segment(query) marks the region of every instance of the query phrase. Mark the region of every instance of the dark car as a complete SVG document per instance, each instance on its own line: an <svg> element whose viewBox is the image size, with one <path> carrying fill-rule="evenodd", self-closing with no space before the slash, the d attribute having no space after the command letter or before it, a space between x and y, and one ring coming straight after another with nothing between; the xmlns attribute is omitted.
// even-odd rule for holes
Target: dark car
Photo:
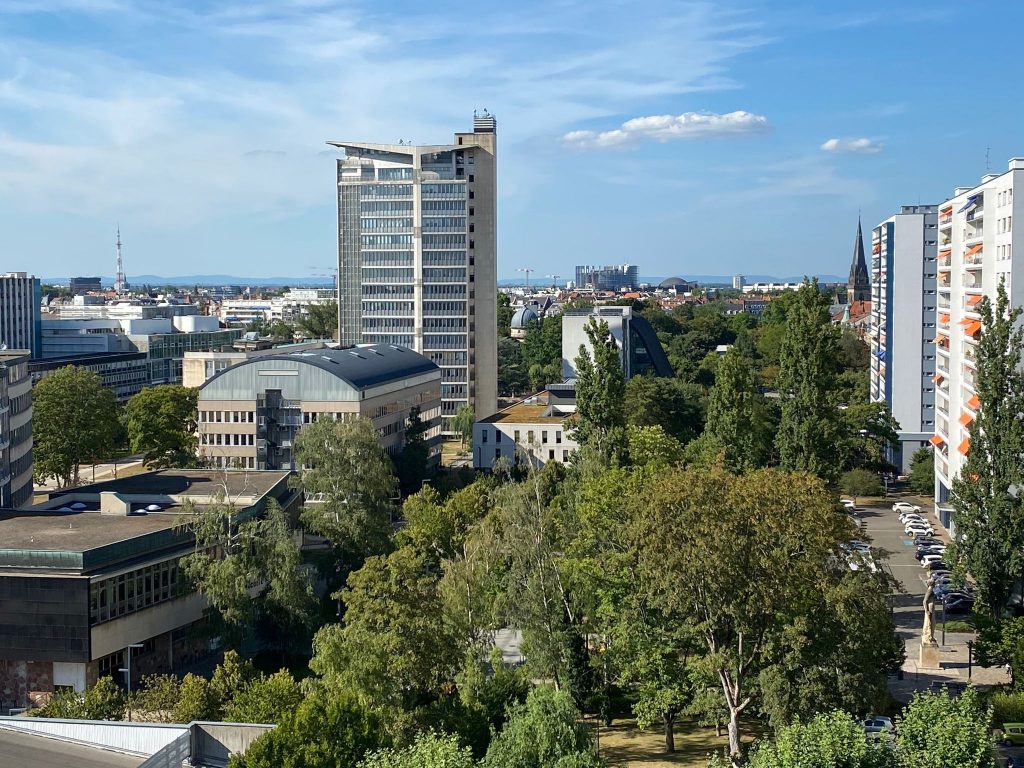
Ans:
<svg viewBox="0 0 1024 768"><path fill-rule="evenodd" d="M973 609L975 600L972 596L962 593L953 592L946 595L943 599L944 610L946 614L961 614L970 613Z"/></svg>
<svg viewBox="0 0 1024 768"><path fill-rule="evenodd" d="M951 572L948 566L943 560L936 560L924 566L927 570L932 572L933 574L937 572L947 573Z"/></svg>
<svg viewBox="0 0 1024 768"><path fill-rule="evenodd" d="M935 554L940 555L945 554L946 548L942 546L929 546L927 547L919 547L915 556L918 561L922 560L926 555Z"/></svg>

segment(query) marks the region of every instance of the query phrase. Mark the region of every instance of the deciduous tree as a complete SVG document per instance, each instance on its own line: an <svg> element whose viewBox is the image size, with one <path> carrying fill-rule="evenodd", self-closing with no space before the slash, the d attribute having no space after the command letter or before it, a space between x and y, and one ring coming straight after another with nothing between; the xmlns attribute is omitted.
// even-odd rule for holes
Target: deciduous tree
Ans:
<svg viewBox="0 0 1024 768"><path fill-rule="evenodd" d="M574 427L576 440L582 444L588 444L607 461L617 460L623 449L625 418L623 407L625 384L618 348L605 321L596 321L592 318L585 327L592 352L582 345L575 360L576 376L576 419Z"/></svg>
<svg viewBox="0 0 1024 768"><path fill-rule="evenodd" d="M448 735L440 735L432 731L418 734L413 744L403 749L386 749L371 753L359 764L359 768L472 768L476 766L470 748L461 746L457 737Z"/></svg>
<svg viewBox="0 0 1024 768"><path fill-rule="evenodd" d="M98 374L75 366L66 366L46 377L33 387L33 458L35 475L40 481L53 476L62 488L79 485L79 469L83 463L100 461L112 455L121 429L118 419L116 398L112 391L104 387Z"/></svg>
<svg viewBox="0 0 1024 768"><path fill-rule="evenodd" d="M427 443L425 436L429 426L421 420L421 412L419 406L413 406L406 422L405 444L395 460L395 465L401 491L406 494L414 492L422 487L423 481L428 478L430 471L429 461L430 457L430 447Z"/></svg>
<svg viewBox="0 0 1024 768"><path fill-rule="evenodd" d="M900 720L896 741L901 765L905 768L995 768L996 764L990 729L991 711L983 705L975 689L969 686L961 695L953 697L945 689L938 693L918 693L904 711Z"/></svg>
<svg viewBox="0 0 1024 768"><path fill-rule="evenodd" d="M296 321L296 329L305 339L330 339L335 337L338 329L338 303L333 301L319 304L309 304Z"/></svg>
<svg viewBox="0 0 1024 768"><path fill-rule="evenodd" d="M123 410L132 452L144 454L145 465L152 468L185 467L195 465L197 441L196 435L197 421L198 390L177 385L163 385L144 389L130 399Z"/></svg>
<svg viewBox="0 0 1024 768"><path fill-rule="evenodd" d="M934 468L934 447L926 446L915 452L912 458L909 482L911 489L916 493L931 497L934 492L935 483Z"/></svg>
<svg viewBox="0 0 1024 768"><path fill-rule="evenodd" d="M749 768L897 768L899 762L893 750L883 740L873 741L865 739L863 726L848 713L838 711L817 715L807 723L800 722L780 728L773 739L761 742L752 754Z"/></svg>
<svg viewBox="0 0 1024 768"><path fill-rule="evenodd" d="M391 462L380 447L378 433L369 419L359 418L335 421L323 418L300 431L295 442L295 461L303 467L297 480L307 499L301 520L314 532L331 540L337 549L354 551L359 556L384 551L389 533L391 512L398 487Z"/></svg>
<svg viewBox="0 0 1024 768"><path fill-rule="evenodd" d="M837 478L842 468L842 454L836 448L843 443L844 432L832 391L838 367L838 331L831 323L828 298L819 291L817 281L810 282L805 279L787 313L786 332L782 340L778 386L782 402L782 416L776 441L781 468L791 471L807 471L831 482Z"/></svg>
<svg viewBox="0 0 1024 768"><path fill-rule="evenodd" d="M988 297L983 298L979 306L983 326L976 347L976 391L980 403L969 426L968 456L961 472L953 479L951 500L957 536L950 553L954 561L971 573L977 583L979 598L994 619L999 617L1024 578L1024 463L1020 460L1024 452L1024 374L1022 370L1022 351L1024 347L1024 329L1018 323L1022 310L1010 306L1004 283L1000 281L994 307ZM948 451L958 450L961 446L947 446Z"/></svg>
<svg viewBox="0 0 1024 768"><path fill-rule="evenodd" d="M634 377L626 382L623 406L626 423L633 427L660 426L666 433L684 445L700 434L703 424L703 419L698 386L685 384L677 379L643 375Z"/></svg>
<svg viewBox="0 0 1024 768"><path fill-rule="evenodd" d="M472 406L467 404L460 407L452 419L450 424L451 428L461 439L462 448L465 449L466 443L472 439L473 426L476 419L474 410Z"/></svg>

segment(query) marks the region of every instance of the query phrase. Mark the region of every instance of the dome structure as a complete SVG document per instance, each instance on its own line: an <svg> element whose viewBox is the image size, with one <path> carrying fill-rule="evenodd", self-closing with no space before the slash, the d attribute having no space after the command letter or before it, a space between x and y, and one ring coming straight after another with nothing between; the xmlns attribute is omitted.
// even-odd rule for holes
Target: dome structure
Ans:
<svg viewBox="0 0 1024 768"><path fill-rule="evenodd" d="M512 338L523 338L525 335L530 323L539 321L539 315L531 306L523 306L516 311L513 316L510 325Z"/></svg>
<svg viewBox="0 0 1024 768"><path fill-rule="evenodd" d="M662 281L657 287L661 289L670 289L688 285L687 281L679 277L671 277Z"/></svg>

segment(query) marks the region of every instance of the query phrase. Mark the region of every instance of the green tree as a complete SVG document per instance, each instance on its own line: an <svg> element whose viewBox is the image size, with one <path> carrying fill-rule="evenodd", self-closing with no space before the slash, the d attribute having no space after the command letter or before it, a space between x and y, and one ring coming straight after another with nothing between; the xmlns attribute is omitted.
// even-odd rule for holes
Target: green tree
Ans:
<svg viewBox="0 0 1024 768"><path fill-rule="evenodd" d="M542 686L531 691L524 703L510 707L507 725L494 737L480 768L599 768L602 764L585 725L580 722L580 714L571 697L565 692L559 692L550 687Z"/></svg>
<svg viewBox="0 0 1024 768"><path fill-rule="evenodd" d="M934 449L927 445L915 452L912 458L909 479L910 488L916 493L929 496L933 496L935 483L934 472Z"/></svg>
<svg viewBox="0 0 1024 768"><path fill-rule="evenodd" d="M316 607L309 578L301 562L301 556L286 515L274 499L269 499L263 517L242 519L234 505L222 497L218 502L200 507L188 507L179 525L184 529L191 531L195 538L194 551L180 561L183 571L206 597L228 629L229 638L237 642L258 611L268 611L278 622L293 628L308 625ZM251 595L254 589L259 591L256 601Z"/></svg>
<svg viewBox="0 0 1024 768"><path fill-rule="evenodd" d="M235 695L259 676L251 662L242 658L236 650L231 649L226 652L221 663L217 665L210 680L211 691L217 703L218 711L232 703Z"/></svg>
<svg viewBox="0 0 1024 768"><path fill-rule="evenodd" d="M146 714L145 720L151 722L173 722L173 713L180 699L180 680L174 675L166 674L164 675L149 675L142 679L140 688L130 698L130 708L134 711L140 711Z"/></svg>
<svg viewBox="0 0 1024 768"><path fill-rule="evenodd" d="M669 435L684 445L700 434L703 424L703 416L700 404L698 388L675 379L650 376L635 376L625 384L623 407L626 424L639 427L659 426Z"/></svg>
<svg viewBox="0 0 1024 768"><path fill-rule="evenodd" d="M391 462L380 447L378 433L369 419L360 418L336 421L322 419L300 431L295 442L295 462L304 467L299 476L299 484L308 499L302 513L302 521L314 532L331 540L337 549L348 549L362 556L382 551L386 547L394 498L399 490ZM318 499L314 504L308 500L312 497Z"/></svg>
<svg viewBox="0 0 1024 768"><path fill-rule="evenodd" d="M194 721L204 721L215 720L219 719L220 709L218 699L209 681L200 676L190 673L181 680L179 699L173 711L172 721L178 723L188 723Z"/></svg>
<svg viewBox="0 0 1024 768"><path fill-rule="evenodd" d="M318 304L309 304L297 319L295 325L298 332L304 339L333 339L338 331L338 302L331 301Z"/></svg>
<svg viewBox="0 0 1024 768"><path fill-rule="evenodd" d="M838 332L831 323L828 298L819 291L817 280L810 282L805 279L787 315L786 332L782 340L778 386L782 400L782 416L776 441L781 467L787 471L808 471L830 482L837 478L842 468L842 457L835 447L842 444L844 435L837 405L832 396L833 380L838 370Z"/></svg>
<svg viewBox="0 0 1024 768"><path fill-rule="evenodd" d="M843 327L840 332L839 343L839 361L842 368L846 370L854 370L866 373L868 369L870 360L870 350L867 344L849 327Z"/></svg>
<svg viewBox="0 0 1024 768"><path fill-rule="evenodd" d="M1009 668L1012 688L1019 689L1024 682L1024 617L1007 617L996 620L984 615L975 617L978 630L976 649L977 664L985 666L1005 666Z"/></svg>
<svg viewBox="0 0 1024 768"><path fill-rule="evenodd" d="M489 481L478 481L452 494L443 503L438 491L429 486L407 498L403 506L403 514L406 524L396 536L396 542L399 546L410 544L418 551L436 562L457 557L463 550L463 546L471 525L485 514L490 505L489 497L490 485Z"/></svg>
<svg viewBox="0 0 1024 768"><path fill-rule="evenodd" d="M897 768L898 762L894 753L884 741L866 741L862 725L847 713L837 711L818 715L806 723L797 723L781 728L772 740L761 742L751 756L749 768Z"/></svg>
<svg viewBox="0 0 1024 768"><path fill-rule="evenodd" d="M962 695L954 697L945 689L938 693L917 693L902 714L896 740L902 768L995 768L996 764L989 725L992 713L982 703L976 689L968 688Z"/></svg>
<svg viewBox="0 0 1024 768"><path fill-rule="evenodd" d="M839 481L839 487L842 492L851 496L855 502L858 497L882 496L885 490L877 473L864 469L854 469L843 473Z"/></svg>
<svg viewBox="0 0 1024 768"><path fill-rule="evenodd" d="M562 381L562 319L560 315L556 315L545 318L539 322L530 324L521 345L522 357L527 371L537 367L553 376L552 381Z"/></svg>
<svg viewBox="0 0 1024 768"><path fill-rule="evenodd" d="M223 719L227 722L260 723L278 723L289 713L295 710L302 701L304 697L299 686L290 673L283 669L269 676L261 675L250 681L233 695L229 704L224 708Z"/></svg>
<svg viewBox="0 0 1024 768"><path fill-rule="evenodd" d="M1024 378L1021 365L1024 346L1024 329L1018 323L1021 313L1019 308L1011 308L1004 284L1001 279L994 308L988 297L983 298L979 306L983 326L976 347L976 391L980 404L969 427L969 450L965 464L952 485L951 501L957 537L951 548L950 557L961 567L971 573L977 583L979 598L994 620L1000 616L1024 577L1024 464L1021 460L1024 449Z"/></svg>
<svg viewBox="0 0 1024 768"><path fill-rule="evenodd" d="M127 696L111 677L102 677L83 694L71 690L55 692L49 700L36 714L41 717L52 718L102 720L123 720L128 702Z"/></svg>
<svg viewBox="0 0 1024 768"><path fill-rule="evenodd" d="M756 388L750 366L734 346L720 359L716 372L715 383L710 393L706 426L697 446L691 450L691 455L701 456L704 464L722 461L724 467L735 472L747 471L765 466L770 455L771 435L764 400Z"/></svg>
<svg viewBox="0 0 1024 768"><path fill-rule="evenodd" d="M188 467L196 463L198 390L177 385L162 385L144 389L132 397L124 407L124 416L131 448L134 453L143 453L146 465L151 468Z"/></svg>
<svg viewBox="0 0 1024 768"><path fill-rule="evenodd" d="M112 391L104 387L98 374L75 366L65 366L46 377L33 387L33 465L36 478L42 480L53 476L62 488L79 485L79 472L81 464L105 459L112 455L120 434L116 397Z"/></svg>
<svg viewBox="0 0 1024 768"><path fill-rule="evenodd" d="M517 394L522 395L530 386L530 377L522 353L522 346L520 342L509 337L499 336L497 347L498 369L498 395L505 397L511 397Z"/></svg>
<svg viewBox="0 0 1024 768"><path fill-rule="evenodd" d="M369 557L359 570L349 575L347 588L337 595L346 606L343 625L328 625L319 630L314 641L315 654L309 665L314 671L337 682L341 689L350 691L369 707L397 712L409 712L420 702L437 696L444 686L453 680L462 654L453 646L452 636L445 622L435 574L430 571L426 559L410 547L404 547L386 556Z"/></svg>
<svg viewBox="0 0 1024 768"><path fill-rule="evenodd" d="M511 300L508 294L502 291L498 291L497 298L497 331L499 337L509 337L511 329L511 321L514 314L514 310L511 305Z"/></svg>
<svg viewBox="0 0 1024 768"><path fill-rule="evenodd" d="M842 410L842 419L847 434L845 468L850 469L864 468L876 472L892 472L896 469L889 459L899 442L900 425L892 415L888 402L854 402Z"/></svg>
<svg viewBox="0 0 1024 768"><path fill-rule="evenodd" d="M625 418L623 407L625 390L625 384L617 345L612 337L606 322L591 318L585 329L593 354L582 344L575 362L576 374L576 404L575 439L582 444L588 444L606 460L612 460L621 451Z"/></svg>
<svg viewBox="0 0 1024 768"><path fill-rule="evenodd" d="M473 427L476 418L474 410L472 406L468 404L460 407L451 421L450 425L452 430L460 437L463 450L465 450L467 442L472 439Z"/></svg>
<svg viewBox="0 0 1024 768"><path fill-rule="evenodd" d="M406 424L405 443L401 452L397 457L395 463L401 491L406 494L414 492L420 488L430 472L430 447L426 441L425 435L429 428L428 424L424 423L421 418L421 412L419 406L412 406Z"/></svg>
<svg viewBox="0 0 1024 768"><path fill-rule="evenodd" d="M474 768L476 764L473 759L471 749L461 746L457 737L428 732L418 734L412 745L400 750L387 749L371 753L359 764L359 768Z"/></svg>
<svg viewBox="0 0 1024 768"><path fill-rule="evenodd" d="M759 679L790 680L809 656L826 672L835 668L836 658L819 649L835 641L835 631L822 641L810 636L822 622L822 599L847 577L832 565L840 544L853 534L849 524L835 512L833 500L821 481L808 475L762 470L735 477L717 469L677 470L662 474L638 507L634 534L644 591L651 604L663 612L667 622L691 623L719 683L729 712L729 748L733 765L742 764L740 716L759 704ZM870 645L879 641L875 632L863 637L849 637L844 653L867 662L867 668L853 670L864 680L883 685L890 659L871 661ZM864 607L883 614L870 617L893 632L886 602L865 600ZM883 596L889 591L869 582L863 585L866 595L876 590ZM807 656L800 652L805 645L811 650ZM836 617L841 626L845 613Z"/></svg>
<svg viewBox="0 0 1024 768"><path fill-rule="evenodd" d="M235 754L230 759L229 768L338 768L342 766L356 766L366 754L389 744L379 715L362 705L355 697L340 691L318 691L304 699L297 709L283 717L275 729L264 734L254 741L243 755Z"/></svg>
<svg viewBox="0 0 1024 768"><path fill-rule="evenodd" d="M627 427L627 442L630 459L635 466L649 466L653 465L670 466L682 461L684 454L683 448L679 441L665 433L661 426L631 426Z"/></svg>

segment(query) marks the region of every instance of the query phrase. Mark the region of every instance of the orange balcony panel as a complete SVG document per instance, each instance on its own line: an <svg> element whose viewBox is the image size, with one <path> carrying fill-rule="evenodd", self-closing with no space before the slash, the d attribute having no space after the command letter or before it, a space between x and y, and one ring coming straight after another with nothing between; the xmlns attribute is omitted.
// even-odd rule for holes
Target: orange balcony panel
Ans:
<svg viewBox="0 0 1024 768"><path fill-rule="evenodd" d="M973 410L977 411L981 404L980 399L976 393L967 401L966 405Z"/></svg>
<svg viewBox="0 0 1024 768"><path fill-rule="evenodd" d="M980 303L983 298L983 295L973 295L968 298L966 302L967 306L973 307Z"/></svg>
<svg viewBox="0 0 1024 768"><path fill-rule="evenodd" d="M959 418L959 423L963 426L967 426L974 420L973 416L967 413L963 413Z"/></svg>
<svg viewBox="0 0 1024 768"><path fill-rule="evenodd" d="M940 447L944 444L944 440L938 435L933 435L929 441L932 445L936 447Z"/></svg>
<svg viewBox="0 0 1024 768"><path fill-rule="evenodd" d="M970 438L965 438L958 447L958 452L965 456L969 455L970 447Z"/></svg>

